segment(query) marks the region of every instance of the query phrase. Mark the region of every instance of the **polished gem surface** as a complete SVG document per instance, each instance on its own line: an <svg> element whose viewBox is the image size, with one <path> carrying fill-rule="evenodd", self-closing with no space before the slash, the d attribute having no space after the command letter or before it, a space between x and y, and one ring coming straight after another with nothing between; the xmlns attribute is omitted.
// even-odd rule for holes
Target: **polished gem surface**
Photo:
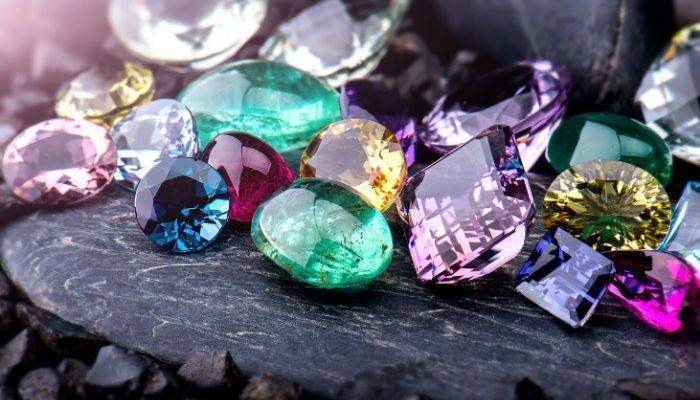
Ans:
<svg viewBox="0 0 700 400"><path fill-rule="evenodd" d="M399 196L397 206L408 241L409 251L419 280L425 283L451 283L474 279L491 272L516 256L519 252L524 242L528 225L534 218L535 208L530 187L518 154L516 142L509 127L494 127L479 135L410 178Z"/></svg>
<svg viewBox="0 0 700 400"><path fill-rule="evenodd" d="M323 288L340 288L366 284L382 273L390 263L393 253L393 242L390 228L382 214L368 205L347 186L333 181L312 178L296 180L285 190L275 195L257 209L251 227L252 238L257 247L276 264L301 281Z"/></svg>
<svg viewBox="0 0 700 400"><path fill-rule="evenodd" d="M432 111L425 117L418 131L418 137L426 147L438 153L445 153L464 143L481 132L495 124L509 125L515 134L523 163L526 170L530 169L544 151L554 128L559 124L565 112L571 85L569 73L563 68L546 61L516 63L464 83L451 93L439 99Z"/></svg>
<svg viewBox="0 0 700 400"><path fill-rule="evenodd" d="M670 222L670 202L666 192L656 179L647 172L632 165L617 161L597 160L578 164L562 173L553 181L544 198L542 214L545 228L560 227L582 240L598 251L656 248L661 244L669 228Z"/></svg>
<svg viewBox="0 0 700 400"><path fill-rule="evenodd" d="M309 144L302 155L300 165L300 177L305 178L315 177L329 179L343 183L351 187L366 201L373 207L381 211L388 209L394 201L406 180L407 164L399 142L393 132L373 121L361 119L350 119L333 123L320 132Z"/></svg>
<svg viewBox="0 0 700 400"><path fill-rule="evenodd" d="M636 316L650 326L662 332L672 333L677 331L683 327L682 310L689 302L694 294L694 281L692 267L681 258L675 255L659 251L646 250L642 251L611 251L603 254L614 262L616 273L615 279L608 290L629 310Z"/></svg>
<svg viewBox="0 0 700 400"><path fill-rule="evenodd" d="M217 238L227 221L229 208L229 198L226 183L219 173L207 163L186 157L164 159L148 171L138 185L135 197L135 211L138 224L149 239L163 249L174 252L185 253L200 250L212 243Z"/></svg>
<svg viewBox="0 0 700 400"><path fill-rule="evenodd" d="M177 97L195 114L200 142L200 148L204 148L213 137L222 132L231 131L243 131L261 138L279 152L303 148L318 131L330 123L341 119L338 95L333 89L320 80L300 70L282 64L259 60L246 60L225 65L204 75L187 86Z"/></svg>
<svg viewBox="0 0 700 400"><path fill-rule="evenodd" d="M560 228L554 228L549 230L537 244L532 254L519 271L516 280L516 290L535 303L569 325L576 328L583 326L593 313L606 291L614 275L614 269L611 261Z"/></svg>
<svg viewBox="0 0 700 400"><path fill-rule="evenodd" d="M177 157L181 156L194 157L198 151L198 143L193 116L183 104L171 99L159 99L137 108L126 116L123 121L118 124L112 129L111 133L117 147L118 157L118 169L115 175L115 181L124 187L134 190L141 179L150 168L158 162L169 157Z"/></svg>
<svg viewBox="0 0 700 400"><path fill-rule="evenodd" d="M260 139L251 135L240 132L227 132L216 136L201 154L200 158L215 168L225 180L228 186L230 205L229 219L237 221L250 222L257 207L268 198L277 190L290 184L294 179L294 174L280 154Z"/></svg>
<svg viewBox="0 0 700 400"><path fill-rule="evenodd" d="M111 181L117 165L116 147L108 133L104 128L83 120L52 119L29 127L16 136L7 146L2 162L2 169L4 178L14 195L27 202L42 205L63 205L76 203L91 197L100 192Z"/></svg>
<svg viewBox="0 0 700 400"><path fill-rule="evenodd" d="M695 268L698 279L700 285L700 182L688 182L681 196L676 205L672 218L671 227L663 243L659 249L675 253L680 255Z"/></svg>
<svg viewBox="0 0 700 400"><path fill-rule="evenodd" d="M562 172L576 164L594 160L615 160L634 165L645 170L654 176L664 187L671 181L673 169L673 157L667 144L653 131L641 123L623 116L609 113L590 113L575 116L562 122L552 135L547 152L547 158L557 172Z"/></svg>

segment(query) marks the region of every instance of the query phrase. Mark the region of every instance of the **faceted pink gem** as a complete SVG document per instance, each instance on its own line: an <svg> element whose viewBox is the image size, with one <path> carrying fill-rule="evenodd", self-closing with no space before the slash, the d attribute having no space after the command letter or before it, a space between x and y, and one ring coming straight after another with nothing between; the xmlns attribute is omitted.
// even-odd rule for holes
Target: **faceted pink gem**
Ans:
<svg viewBox="0 0 700 400"><path fill-rule="evenodd" d="M93 196L102 190L112 179L117 163L115 144L106 129L84 120L52 119L29 127L14 138L7 148L3 160L3 174L14 195L27 202L42 205L64 205L77 203Z"/></svg>
<svg viewBox="0 0 700 400"><path fill-rule="evenodd" d="M294 175L282 156L270 146L260 139L251 135L240 132L229 132L220 134L210 141L200 158L218 170L227 182L230 200L230 208L229 219L244 222L250 222L257 207L278 189L286 186L294 180Z"/></svg>

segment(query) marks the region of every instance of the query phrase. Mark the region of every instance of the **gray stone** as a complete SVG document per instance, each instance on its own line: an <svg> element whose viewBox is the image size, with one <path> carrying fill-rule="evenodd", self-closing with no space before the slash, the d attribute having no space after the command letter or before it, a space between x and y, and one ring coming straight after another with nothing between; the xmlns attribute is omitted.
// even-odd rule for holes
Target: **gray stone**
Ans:
<svg viewBox="0 0 700 400"><path fill-rule="evenodd" d="M51 368L44 367L33 370L26 374L20 381L18 387L18 393L23 400L58 400L60 393L60 379L57 373Z"/></svg>
<svg viewBox="0 0 700 400"><path fill-rule="evenodd" d="M240 395L241 400L299 400L302 396L302 390L299 385L291 381L270 373L253 376Z"/></svg>
<svg viewBox="0 0 700 400"><path fill-rule="evenodd" d="M233 395L239 392L242 386L244 379L242 374L234 362L231 355L228 351L221 351L217 352L196 354L186 361L177 371L178 376L190 389L196 393L204 395L218 393L226 393Z"/></svg>
<svg viewBox="0 0 700 400"><path fill-rule="evenodd" d="M61 375L61 381L67 393L71 396L78 398L86 398L85 387L85 378L89 368L86 364L79 360L71 358L66 358L61 361L56 368L57 372Z"/></svg>
<svg viewBox="0 0 700 400"><path fill-rule="evenodd" d="M25 329L4 345L0 350L0 385L13 382L28 370L31 365L40 358L40 349L38 345L38 341L35 337L29 330Z"/></svg>
<svg viewBox="0 0 700 400"><path fill-rule="evenodd" d="M88 394L94 396L103 396L112 395L118 398L135 394L141 389L146 372L146 365L145 361L141 356L124 350L115 346L111 345L102 348L99 352L96 360L94 364L87 373L85 378Z"/></svg>

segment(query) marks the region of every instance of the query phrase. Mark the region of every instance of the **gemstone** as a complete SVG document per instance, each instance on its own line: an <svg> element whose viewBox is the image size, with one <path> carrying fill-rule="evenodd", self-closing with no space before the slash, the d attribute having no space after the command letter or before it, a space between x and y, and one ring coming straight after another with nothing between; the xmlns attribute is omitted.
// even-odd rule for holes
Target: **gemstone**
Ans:
<svg viewBox="0 0 700 400"><path fill-rule="evenodd" d="M168 99L159 99L137 108L126 116L123 121L116 125L112 130L112 136L117 147L118 157L118 167L115 177L115 182L134 191L140 180L151 167L165 158L182 156L189 157L196 156L198 149L198 143L194 123L194 117L184 105L174 100Z"/></svg>
<svg viewBox="0 0 700 400"><path fill-rule="evenodd" d="M672 218L671 226L665 239L659 249L678 254L682 257L695 268L698 279L698 283L700 283L700 182L694 182L690 181L687 185L676 205Z"/></svg>
<svg viewBox="0 0 700 400"><path fill-rule="evenodd" d="M603 254L614 262L616 275L608 290L630 311L649 326L666 333L674 333L683 327L683 321L681 317L681 311L689 302L694 290L694 280L692 268L681 258L675 255L659 251L645 250L641 251L611 251Z"/></svg>
<svg viewBox="0 0 700 400"><path fill-rule="evenodd" d="M407 180L397 202L397 206L408 241L408 247L418 279L424 283L448 284L477 278L489 273L517 256L524 242L528 226L534 218L535 208L530 187L518 154L517 143L509 127L495 126L478 135Z"/></svg>
<svg viewBox="0 0 700 400"><path fill-rule="evenodd" d="M230 201L229 219L244 222L250 222L257 207L277 190L290 184L294 179L294 174L280 154L260 139L248 134L239 132L228 132L215 136L199 158L212 166L220 173L227 183Z"/></svg>
<svg viewBox="0 0 700 400"><path fill-rule="evenodd" d="M438 153L445 153L463 144L476 135L493 125L499 124L510 126L515 134L522 159L526 170L531 168L543 152L553 131L560 122L564 114L570 91L571 81L569 75L563 67L556 66L547 61L516 63L463 83L451 93L440 98L433 109L424 119L418 131L418 137L426 147Z"/></svg>
<svg viewBox="0 0 700 400"><path fill-rule="evenodd" d="M137 106L150 102L155 90L153 73L148 69L136 64L125 62L118 68L109 67L88 69L62 86L59 90L55 107L56 114L61 117L76 119L85 119L108 128L113 126Z"/></svg>
<svg viewBox="0 0 700 400"><path fill-rule="evenodd" d="M288 64L325 79L332 85L338 87L349 80L366 76L377 66L385 52L388 40L398 28L409 5L409 0L368 1L356 0L322 0L306 9L290 20L281 24L277 31L264 43L259 52L261 58Z"/></svg>
<svg viewBox="0 0 700 400"><path fill-rule="evenodd" d="M282 64L259 60L246 60L228 64L208 73L191 83L179 95L179 99L194 113L199 134L200 148L204 148L213 137L222 132L231 131L240 131L249 133L261 138L279 152L303 148L320 129L341 118L340 108L337 93L322 81L302 71Z"/></svg>
<svg viewBox="0 0 700 400"><path fill-rule="evenodd" d="M193 2L189 0L151 0L147 1L129 0L113 0L109 3L108 18L113 32L119 41L134 55L150 62L202 69L210 68L225 60L237 52L259 28L265 16L268 0L208 0Z"/></svg>
<svg viewBox="0 0 700 400"><path fill-rule="evenodd" d="M29 127L16 136L8 145L3 158L2 167L4 178L15 196L27 202L42 205L62 205L73 204L87 199L98 193L111 182L117 163L116 148L106 129L84 120L52 119Z"/></svg>
<svg viewBox="0 0 700 400"><path fill-rule="evenodd" d="M294 181L287 189L275 195L257 209L251 227L252 238L258 249L276 264L302 282L324 288L341 288L366 284L382 273L390 263L393 253L393 242L389 226L382 214L369 206L348 187L340 183L322 179L311 178Z"/></svg>
<svg viewBox="0 0 700 400"><path fill-rule="evenodd" d="M680 30L675 36L669 45L652 64L642 80L635 97L636 102L640 105L645 121L652 127L669 143L674 155L696 165L700 165L700 92L696 83L700 77L700 22Z"/></svg>
<svg viewBox="0 0 700 400"><path fill-rule="evenodd" d="M590 113L575 116L562 122L552 135L547 152L547 159L557 172L562 172L576 164L594 160L612 160L621 161L644 169L655 177L665 187L671 180L673 168L673 157L667 144L653 131L638 121L619 115L608 113Z"/></svg>
<svg viewBox="0 0 700 400"><path fill-rule="evenodd" d="M137 187L135 197L135 212L138 224L148 238L161 248L172 252L185 253L201 250L213 242L219 235L228 219L229 199L226 183L220 174L208 164L202 161L186 157L166 159L152 167L144 176Z"/></svg>
<svg viewBox="0 0 700 400"><path fill-rule="evenodd" d="M516 280L516 290L541 307L574 328L582 327L590 317L605 293L614 275L614 269L611 261L565 231L559 228L554 228L549 230L537 244L532 254L519 271Z"/></svg>
<svg viewBox="0 0 700 400"><path fill-rule="evenodd" d="M596 160L575 165L555 178L548 190L543 201L542 217L546 228L559 227L579 238L598 251L617 250L632 250L659 247L670 226L670 201L664 189L654 177L642 169L623 162L607 160Z"/></svg>
<svg viewBox="0 0 700 400"><path fill-rule="evenodd" d="M380 82L362 79L358 79L348 82L342 86L340 94L340 104L343 118L349 119L356 118L376 121L394 133L402 146L408 166L412 165L415 160L415 123L408 110L397 93L388 89Z"/></svg>
<svg viewBox="0 0 700 400"><path fill-rule="evenodd" d="M374 208L384 211L391 206L406 180L407 166L401 146L393 132L372 120L350 119L333 123L320 132L309 144L302 155L300 165L300 178L324 178L344 183L352 188Z"/></svg>

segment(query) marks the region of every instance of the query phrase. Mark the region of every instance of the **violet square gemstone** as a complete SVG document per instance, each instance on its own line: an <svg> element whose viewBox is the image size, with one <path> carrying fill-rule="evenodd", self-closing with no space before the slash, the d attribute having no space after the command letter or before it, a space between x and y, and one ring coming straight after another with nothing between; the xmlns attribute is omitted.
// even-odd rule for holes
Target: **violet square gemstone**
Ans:
<svg viewBox="0 0 700 400"><path fill-rule="evenodd" d="M607 287L614 277L614 268L611 261L584 243L560 228L551 228L537 244L532 254L519 271L516 280L516 290L532 301L564 322L575 328L583 326L593 313L606 291Z"/></svg>
<svg viewBox="0 0 700 400"><path fill-rule="evenodd" d="M408 241L408 248L419 280L424 283L448 284L475 279L491 272L517 255L525 240L527 228L534 218L535 208L529 183L519 157L516 143L510 128L496 125L484 132L416 174L407 181L397 202L397 206Z"/></svg>

